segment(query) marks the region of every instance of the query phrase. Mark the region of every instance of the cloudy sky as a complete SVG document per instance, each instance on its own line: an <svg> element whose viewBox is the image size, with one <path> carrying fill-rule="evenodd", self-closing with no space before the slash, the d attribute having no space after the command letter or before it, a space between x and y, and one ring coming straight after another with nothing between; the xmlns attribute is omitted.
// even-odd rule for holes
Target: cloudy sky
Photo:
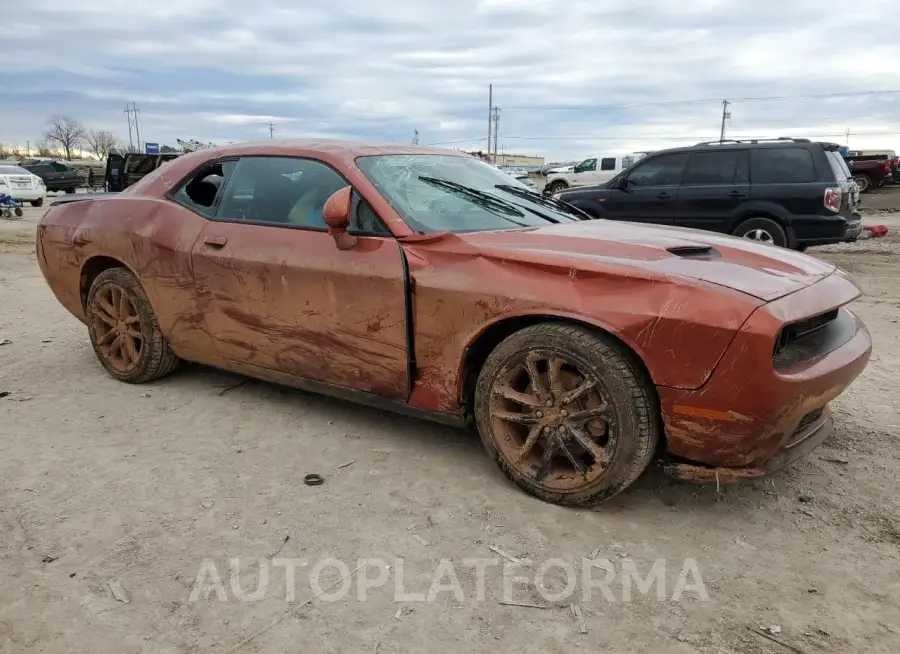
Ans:
<svg viewBox="0 0 900 654"><path fill-rule="evenodd" d="M64 113L94 129L107 129L128 140L125 103L138 103L141 140L174 144L176 138L218 143L269 138L266 122L274 121L276 138L322 136L406 143L418 129L421 143L466 148L486 147L489 83L494 85L494 103L501 108L500 147L506 152L537 153L557 160L670 146L718 138L722 98L734 99L726 134L735 137L795 135L845 142L848 128L851 147L900 148L900 36L896 30L900 17L895 0L728 0L327 0L132 0L128 3L82 0L63 11L59 0L29 0L4 15L0 78L0 145L38 143L51 115Z"/></svg>

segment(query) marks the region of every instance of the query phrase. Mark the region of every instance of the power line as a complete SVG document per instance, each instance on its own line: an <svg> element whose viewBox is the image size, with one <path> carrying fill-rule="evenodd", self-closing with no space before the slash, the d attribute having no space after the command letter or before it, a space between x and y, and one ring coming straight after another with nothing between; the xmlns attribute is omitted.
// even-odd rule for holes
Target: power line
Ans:
<svg viewBox="0 0 900 654"><path fill-rule="evenodd" d="M536 110L599 109L607 108L613 109L685 105L719 103L722 98L692 99L636 103L602 104L535 105L507 105L507 109L524 110ZM855 97L894 94L900 94L900 89L891 89L889 90L879 90L852 92L842 92L815 94L743 97L731 98L729 103L810 99L817 99L843 97Z"/></svg>
<svg viewBox="0 0 900 654"><path fill-rule="evenodd" d="M275 127L275 123L270 121L268 122L263 123L263 125L268 127L270 134L270 139L274 139L273 132L274 134Z"/></svg>
<svg viewBox="0 0 900 654"><path fill-rule="evenodd" d="M538 136L504 136L504 139L527 141L567 141L571 140L586 141L704 141L714 140L710 134L688 136L619 136L615 137L586 135L576 136L554 136L550 137ZM812 133L818 137L879 136L900 136L900 132L845 132L836 133ZM481 141L483 137L475 137L467 139L462 139L430 143L428 145L433 146L465 144ZM730 138L737 140L742 139L746 140L770 137L756 135L731 135Z"/></svg>

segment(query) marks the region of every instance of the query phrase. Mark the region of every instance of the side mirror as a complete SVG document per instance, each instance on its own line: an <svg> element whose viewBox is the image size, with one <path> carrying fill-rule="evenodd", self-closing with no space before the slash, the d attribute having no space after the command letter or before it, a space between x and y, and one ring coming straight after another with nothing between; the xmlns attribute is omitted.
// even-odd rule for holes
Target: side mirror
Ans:
<svg viewBox="0 0 900 654"><path fill-rule="evenodd" d="M338 249L344 250L354 248L357 238L347 233L350 222L352 195L352 190L350 186L346 186L332 194L325 203L323 210L323 217L328 229L328 233L333 236Z"/></svg>

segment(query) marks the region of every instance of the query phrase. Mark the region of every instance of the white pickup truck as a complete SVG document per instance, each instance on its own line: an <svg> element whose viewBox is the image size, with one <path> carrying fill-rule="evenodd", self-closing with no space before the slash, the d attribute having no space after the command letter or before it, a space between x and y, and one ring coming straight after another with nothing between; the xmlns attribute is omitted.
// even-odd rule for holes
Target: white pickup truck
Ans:
<svg viewBox="0 0 900 654"><path fill-rule="evenodd" d="M628 168L649 153L643 152L637 152L629 154L610 157L593 157L585 159L573 167L554 169L548 172L544 189L545 194L550 195L572 187L598 185L610 180L620 172Z"/></svg>

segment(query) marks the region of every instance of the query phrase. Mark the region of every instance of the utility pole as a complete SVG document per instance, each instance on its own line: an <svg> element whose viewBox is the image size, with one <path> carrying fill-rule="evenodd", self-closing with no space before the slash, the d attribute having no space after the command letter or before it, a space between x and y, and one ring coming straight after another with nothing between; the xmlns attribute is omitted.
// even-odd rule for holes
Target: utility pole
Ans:
<svg viewBox="0 0 900 654"><path fill-rule="evenodd" d="M488 127L487 152L488 156L490 156L491 149L492 131L493 111L492 88L492 83L489 86L489 104Z"/></svg>
<svg viewBox="0 0 900 654"><path fill-rule="evenodd" d="M272 121L264 123L263 124L268 127L270 134L270 140L274 139L274 138L273 134L275 129L275 125Z"/></svg>
<svg viewBox="0 0 900 654"><path fill-rule="evenodd" d="M849 149L849 140L851 132L849 126L846 131L846 140L845 144L848 149Z"/></svg>
<svg viewBox="0 0 900 654"><path fill-rule="evenodd" d="M30 157L30 141L26 141L26 157Z"/></svg>
<svg viewBox="0 0 900 654"><path fill-rule="evenodd" d="M722 101L723 107L722 118L720 136L720 143L724 141L725 126L726 120L731 119L731 114L728 110L730 103L727 99Z"/></svg>
<svg viewBox="0 0 900 654"><path fill-rule="evenodd" d="M419 143L419 134L418 130L414 130L414 137L412 143L414 145L418 145Z"/></svg>
<svg viewBox="0 0 900 654"><path fill-rule="evenodd" d="M494 145L493 154L493 164L497 162L498 147L499 127L500 113L501 109L498 107L493 107L492 113Z"/></svg>
<svg viewBox="0 0 900 654"><path fill-rule="evenodd" d="M134 128L137 139L137 151L140 151L141 145L139 130L138 119L139 110L136 106L136 103L132 103L130 108L127 104L124 112L127 117L129 133L129 144L132 151L135 151L134 142L132 139L132 125Z"/></svg>

